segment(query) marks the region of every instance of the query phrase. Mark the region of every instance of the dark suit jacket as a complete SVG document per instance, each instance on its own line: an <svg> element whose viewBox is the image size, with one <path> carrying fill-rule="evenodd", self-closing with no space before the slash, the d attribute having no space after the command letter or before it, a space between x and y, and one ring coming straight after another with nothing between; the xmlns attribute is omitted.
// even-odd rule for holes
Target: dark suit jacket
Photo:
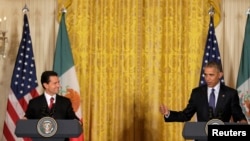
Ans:
<svg viewBox="0 0 250 141"><path fill-rule="evenodd" d="M198 122L199 121L203 121L204 122L208 121L213 118L217 118L223 121L224 122L229 122L232 115L234 122L239 121L246 118L240 106L239 101L240 103L239 98L237 90L233 89L222 84L221 83L216 107L214 115L213 114L209 107L208 101L207 90L207 86L201 86L193 89L188 103L186 107L183 111L170 111L170 115L168 118L164 118L166 122L172 122L174 121L179 122L190 121L193 116L196 112Z"/></svg>
<svg viewBox="0 0 250 141"><path fill-rule="evenodd" d="M46 116L50 116L56 119L77 119L79 120L74 111L73 110L71 101L67 98L63 96L61 96L57 94L56 97L56 102L51 110L49 110L47 102L44 94L41 95L30 100L25 114L25 117L29 119L39 119Z"/></svg>

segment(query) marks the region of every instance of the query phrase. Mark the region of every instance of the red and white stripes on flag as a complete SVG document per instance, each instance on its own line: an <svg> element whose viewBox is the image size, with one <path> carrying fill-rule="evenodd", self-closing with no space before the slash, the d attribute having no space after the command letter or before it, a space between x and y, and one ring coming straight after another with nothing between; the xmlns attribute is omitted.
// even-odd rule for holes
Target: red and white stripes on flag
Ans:
<svg viewBox="0 0 250 141"><path fill-rule="evenodd" d="M27 141L31 139L27 138L20 138L16 137L15 133L16 123L18 120L24 117L25 113L29 100L39 95L36 89L38 86L36 74L36 70L35 63L32 46L32 41L31 41L29 25L27 14L25 12L24 16L23 31L21 40L15 64L11 81L10 92L7 103L7 109L6 120L5 118L3 133L4 137L3 141Z"/></svg>

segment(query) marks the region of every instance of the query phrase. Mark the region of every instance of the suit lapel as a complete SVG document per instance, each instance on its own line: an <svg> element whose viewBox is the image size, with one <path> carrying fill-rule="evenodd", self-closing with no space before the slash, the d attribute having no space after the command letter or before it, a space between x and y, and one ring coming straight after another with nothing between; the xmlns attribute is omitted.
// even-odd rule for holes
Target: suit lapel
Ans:
<svg viewBox="0 0 250 141"><path fill-rule="evenodd" d="M204 117L208 118L203 120L208 120L213 117L211 116L213 115L210 115L209 109L208 96L207 89L207 85L204 85L201 90L203 91L201 91L202 97L202 98L201 102L204 108L203 109L203 110Z"/></svg>
<svg viewBox="0 0 250 141"><path fill-rule="evenodd" d="M223 105L226 98L226 95L222 84L220 87L220 89L217 101L216 107L215 110L216 108L215 113L216 117L220 117L222 115L219 115L223 113L221 113L223 110Z"/></svg>
<svg viewBox="0 0 250 141"><path fill-rule="evenodd" d="M207 106L204 108L208 108L209 106L208 99L207 86L208 85L204 85L201 90L202 98L203 105ZM205 104L206 103L208 104Z"/></svg>
<svg viewBox="0 0 250 141"><path fill-rule="evenodd" d="M206 86L204 87L203 87L202 91L204 92L201 92L205 94L204 96L203 94L203 99L204 103L208 103L204 105L208 106L206 108L210 107L209 106L208 99L207 86Z"/></svg>

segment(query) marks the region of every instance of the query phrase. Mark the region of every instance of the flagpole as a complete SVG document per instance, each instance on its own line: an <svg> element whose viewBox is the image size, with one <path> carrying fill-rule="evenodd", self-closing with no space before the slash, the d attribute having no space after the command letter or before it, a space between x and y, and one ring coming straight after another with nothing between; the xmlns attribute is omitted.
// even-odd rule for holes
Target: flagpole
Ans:
<svg viewBox="0 0 250 141"><path fill-rule="evenodd" d="M213 20L213 16L215 12L214 13L214 8L215 7L211 6L208 12L210 16L210 20L208 30L207 38L203 57L201 70L200 77L199 85L203 85L206 84L204 76L204 71L203 69L207 62L211 61L215 61L221 64L221 59L218 44L215 32L214 24ZM224 79L223 75L220 80L222 84L225 84Z"/></svg>
<svg viewBox="0 0 250 141"><path fill-rule="evenodd" d="M248 34L250 31L250 8L248 8L246 14L247 15L246 18L245 31L244 36L242 49L241 54L239 67L237 79L236 84L236 89L237 87L240 102L243 112L244 112L248 122L250 125L250 107L248 106L247 106L250 99L249 100L250 94L249 90L250 88L249 84L250 82L249 65L250 55L249 57L250 47L250 43L249 39L250 35Z"/></svg>
<svg viewBox="0 0 250 141"><path fill-rule="evenodd" d="M19 140L26 141L30 139L28 138L24 138L20 136L18 138L15 133L16 125L17 121L24 118L25 112L25 108L26 110L30 99L31 99L40 95L39 94L37 90L38 86L36 74L36 68L33 50L31 37L30 34L30 28L28 18L26 14L23 14L23 19L22 34L14 67L10 85L10 92L8 97L7 106L7 111L6 118L4 124L3 134L4 138L5 139L9 141L15 141ZM27 12L28 10L27 6L23 7L23 12ZM19 71L21 70L26 70L24 71Z"/></svg>
<svg viewBox="0 0 250 141"><path fill-rule="evenodd" d="M57 12L61 14L60 19L58 32L57 36L56 47L55 51L54 58L53 70L58 73L60 80L60 82L61 88L59 93L63 96L68 97L72 102L73 108L76 114L79 118L82 123L82 117L81 102L80 89L75 67L74 61L71 49L70 42L68 35L67 30L65 19L65 15L67 11L65 7L63 5L60 11ZM71 136L70 141L83 141L84 139L84 135L83 133L78 137L72 137Z"/></svg>

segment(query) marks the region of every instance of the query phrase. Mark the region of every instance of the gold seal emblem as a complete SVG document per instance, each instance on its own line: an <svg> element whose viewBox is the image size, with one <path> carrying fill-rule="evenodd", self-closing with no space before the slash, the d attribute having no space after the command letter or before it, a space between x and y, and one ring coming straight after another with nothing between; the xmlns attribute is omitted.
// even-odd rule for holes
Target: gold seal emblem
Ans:
<svg viewBox="0 0 250 141"><path fill-rule="evenodd" d="M222 120L218 119L213 119L209 120L206 124L205 129L206 135L208 135L208 125L224 125L224 122Z"/></svg>
<svg viewBox="0 0 250 141"><path fill-rule="evenodd" d="M40 135L44 137L50 137L54 135L55 135L55 134L57 131L57 123L54 118L48 117L44 117L40 119L37 124L37 130Z"/></svg>

